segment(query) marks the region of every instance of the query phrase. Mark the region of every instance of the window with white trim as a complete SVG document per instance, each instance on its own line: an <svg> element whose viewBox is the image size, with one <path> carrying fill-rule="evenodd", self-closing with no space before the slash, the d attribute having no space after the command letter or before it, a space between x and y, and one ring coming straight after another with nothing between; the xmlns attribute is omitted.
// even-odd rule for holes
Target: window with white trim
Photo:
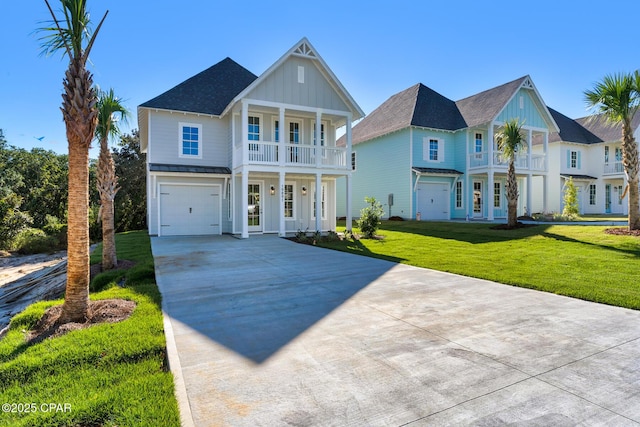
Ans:
<svg viewBox="0 0 640 427"><path fill-rule="evenodd" d="M483 148L482 133L475 133L475 142L474 151L476 154L481 153L482 153Z"/></svg>
<svg viewBox="0 0 640 427"><path fill-rule="evenodd" d="M325 142L325 123L321 123L320 133L321 135L320 139L321 143L320 145L324 147L326 145ZM316 124L314 121L313 128L313 145L316 145Z"/></svg>
<svg viewBox="0 0 640 427"><path fill-rule="evenodd" d="M432 138L428 138L424 137L423 140L423 160L430 162L444 162L444 142L442 139Z"/></svg>
<svg viewBox="0 0 640 427"><path fill-rule="evenodd" d="M261 141L261 125L259 116L248 116L248 141ZM249 151L259 151L259 145L254 143L249 142Z"/></svg>
<svg viewBox="0 0 640 427"><path fill-rule="evenodd" d="M283 195L284 199L284 218L290 220L295 219L295 185L292 183L286 183L284 187L284 191Z"/></svg>
<svg viewBox="0 0 640 427"><path fill-rule="evenodd" d="M578 168L578 152L576 151L571 151L570 154L570 167L573 168Z"/></svg>
<svg viewBox="0 0 640 427"><path fill-rule="evenodd" d="M279 120L275 119L273 122L273 141L275 142L279 142L279 136L280 132L279 128L280 128L279 124Z"/></svg>
<svg viewBox="0 0 640 427"><path fill-rule="evenodd" d="M589 204L592 205L596 205L596 186L595 184L591 184L589 187Z"/></svg>
<svg viewBox="0 0 640 427"><path fill-rule="evenodd" d="M457 181L455 187L455 205L456 209L462 209L463 207L463 192L462 181Z"/></svg>
<svg viewBox="0 0 640 427"><path fill-rule="evenodd" d="M179 157L186 157L201 158L202 156L201 148L202 138L202 125L198 124L186 123L179 122L179 143L180 141Z"/></svg>
<svg viewBox="0 0 640 427"><path fill-rule="evenodd" d="M501 183L499 182L494 182L494 208L501 208Z"/></svg>
<svg viewBox="0 0 640 427"><path fill-rule="evenodd" d="M322 220L326 220L326 202L325 204L326 196L326 183L322 183L321 186L322 186L321 203L321 216ZM312 219L315 219L316 206L315 185L313 186L312 197L312 210L311 215Z"/></svg>

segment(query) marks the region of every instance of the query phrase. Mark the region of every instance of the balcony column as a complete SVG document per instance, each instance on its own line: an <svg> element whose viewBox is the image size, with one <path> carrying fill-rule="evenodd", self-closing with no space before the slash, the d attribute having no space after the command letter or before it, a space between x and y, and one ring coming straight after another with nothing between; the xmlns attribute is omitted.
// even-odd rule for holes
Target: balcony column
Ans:
<svg viewBox="0 0 640 427"><path fill-rule="evenodd" d="M242 107L241 116L241 136L242 158L242 165L248 165L249 156L248 155L249 148L248 145L248 105L244 100L240 102ZM243 170L243 181L246 175ZM246 187L243 192L247 191ZM246 211L245 214L246 217Z"/></svg>
<svg viewBox="0 0 640 427"><path fill-rule="evenodd" d="M323 148L321 144L321 112L319 109L316 113L315 141L316 141L315 147L316 167L318 168L322 167L322 154Z"/></svg>
<svg viewBox="0 0 640 427"><path fill-rule="evenodd" d="M279 236L283 238L286 234L285 217L285 196L284 192L285 188L285 173L282 169L279 173L279 218Z"/></svg>
<svg viewBox="0 0 640 427"><path fill-rule="evenodd" d="M494 164L494 143L495 145L494 136L494 126L493 122L491 122L488 127L488 162L487 164L489 168L492 168Z"/></svg>
<svg viewBox="0 0 640 427"><path fill-rule="evenodd" d="M284 166L286 161L286 144L285 146L286 141L285 124L285 109L281 106L279 109L278 136L278 162L280 166Z"/></svg>
<svg viewBox="0 0 640 427"><path fill-rule="evenodd" d="M346 126L345 124L346 132L345 137L346 145L346 151L345 156L346 154L345 165L347 170L351 171L353 170L352 161L352 143L351 114L346 117ZM347 209L350 208L349 204Z"/></svg>
<svg viewBox="0 0 640 427"><path fill-rule="evenodd" d="M528 132L527 154L528 169L531 170L533 165L532 164L532 133L533 133L531 129L529 129Z"/></svg>
<svg viewBox="0 0 640 427"><path fill-rule="evenodd" d="M322 231L322 183L321 179L322 177L322 173L316 173L315 194L315 207L316 205L315 214L315 218L316 220L315 225L316 231Z"/></svg>
<svg viewBox="0 0 640 427"><path fill-rule="evenodd" d="M246 167L243 167L241 174L241 185L242 187L240 192L242 200L241 215L242 220L241 223L241 238L249 238L248 229L248 172ZM245 148L243 151L247 151Z"/></svg>
<svg viewBox="0 0 640 427"><path fill-rule="evenodd" d="M548 156L549 158L548 151L548 139L549 135L548 131L545 131L544 134L543 144L544 160L544 171L548 173Z"/></svg>
<svg viewBox="0 0 640 427"><path fill-rule="evenodd" d="M527 198L525 210L525 215L529 215L531 214L532 204L532 175L530 172L527 176L526 184Z"/></svg>
<svg viewBox="0 0 640 427"><path fill-rule="evenodd" d="M494 220L494 198L495 194L494 183L494 174L493 170L489 170L488 175L488 182L487 197L485 197L487 208L487 218L490 222Z"/></svg>

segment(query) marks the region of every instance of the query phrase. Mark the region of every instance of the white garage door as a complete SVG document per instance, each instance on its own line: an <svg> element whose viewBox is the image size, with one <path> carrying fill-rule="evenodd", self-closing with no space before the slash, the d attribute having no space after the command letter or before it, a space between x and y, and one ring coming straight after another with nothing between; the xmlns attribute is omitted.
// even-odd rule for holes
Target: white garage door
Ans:
<svg viewBox="0 0 640 427"><path fill-rule="evenodd" d="M446 220L450 219L449 210L449 185L445 183L420 183L417 188L417 212L420 212L422 220Z"/></svg>
<svg viewBox="0 0 640 427"><path fill-rule="evenodd" d="M198 235L221 234L221 208L220 199L221 187L217 185L191 185L161 184L160 189L160 209L159 213L160 223L160 235Z"/></svg>

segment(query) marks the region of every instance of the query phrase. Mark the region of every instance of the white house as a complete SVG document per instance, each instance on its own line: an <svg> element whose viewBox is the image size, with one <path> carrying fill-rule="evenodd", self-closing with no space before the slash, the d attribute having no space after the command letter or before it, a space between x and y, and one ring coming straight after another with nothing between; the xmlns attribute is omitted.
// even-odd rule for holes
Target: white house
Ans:
<svg viewBox="0 0 640 427"><path fill-rule="evenodd" d="M336 207L336 179L343 176L345 203L350 207L351 145L351 123L365 115L361 109L307 39L303 38L258 77L228 58L137 107L142 150L147 158L147 199L149 234L159 236L234 233L246 238L252 233L276 233L281 236L301 230L324 231L335 229ZM336 128L346 127L344 146L336 146Z"/></svg>

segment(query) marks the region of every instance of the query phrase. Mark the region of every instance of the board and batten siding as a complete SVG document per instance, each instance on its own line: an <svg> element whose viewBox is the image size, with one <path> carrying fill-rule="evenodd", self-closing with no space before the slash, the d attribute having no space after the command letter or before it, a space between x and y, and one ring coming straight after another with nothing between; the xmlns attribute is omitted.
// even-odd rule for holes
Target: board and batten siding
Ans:
<svg viewBox="0 0 640 427"><path fill-rule="evenodd" d="M521 88L512 99L504 108L498 116L496 120L500 122L505 122L514 118L519 118L521 123L526 127L543 128L547 128L546 123L541 113L532 98L532 94L535 94L530 90Z"/></svg>
<svg viewBox="0 0 640 427"><path fill-rule="evenodd" d="M316 108L322 108L343 111L350 110L338 93L310 59L297 57L290 57L267 77L245 97L248 98ZM303 69L303 76L302 83L299 82L299 66Z"/></svg>
<svg viewBox="0 0 640 427"><path fill-rule="evenodd" d="M352 176L352 210L354 218L359 217L361 208L366 207L365 197L373 197L384 206L384 218L389 217L388 194L394 194L394 203L391 209L391 216L400 216L406 219L411 218L411 209L410 205L411 195L410 181L411 177L410 150L410 129L404 130L352 146L356 156L357 167ZM346 212L345 201L345 178L339 178L336 183L338 210L338 216L345 216Z"/></svg>
<svg viewBox="0 0 640 427"><path fill-rule="evenodd" d="M147 163L187 165L230 167L229 159L230 159L228 140L229 136L229 118L221 119L214 117L185 113L172 113L160 111L150 115L151 142L153 146ZM202 126L201 158L192 158L180 157L180 123L196 124Z"/></svg>

